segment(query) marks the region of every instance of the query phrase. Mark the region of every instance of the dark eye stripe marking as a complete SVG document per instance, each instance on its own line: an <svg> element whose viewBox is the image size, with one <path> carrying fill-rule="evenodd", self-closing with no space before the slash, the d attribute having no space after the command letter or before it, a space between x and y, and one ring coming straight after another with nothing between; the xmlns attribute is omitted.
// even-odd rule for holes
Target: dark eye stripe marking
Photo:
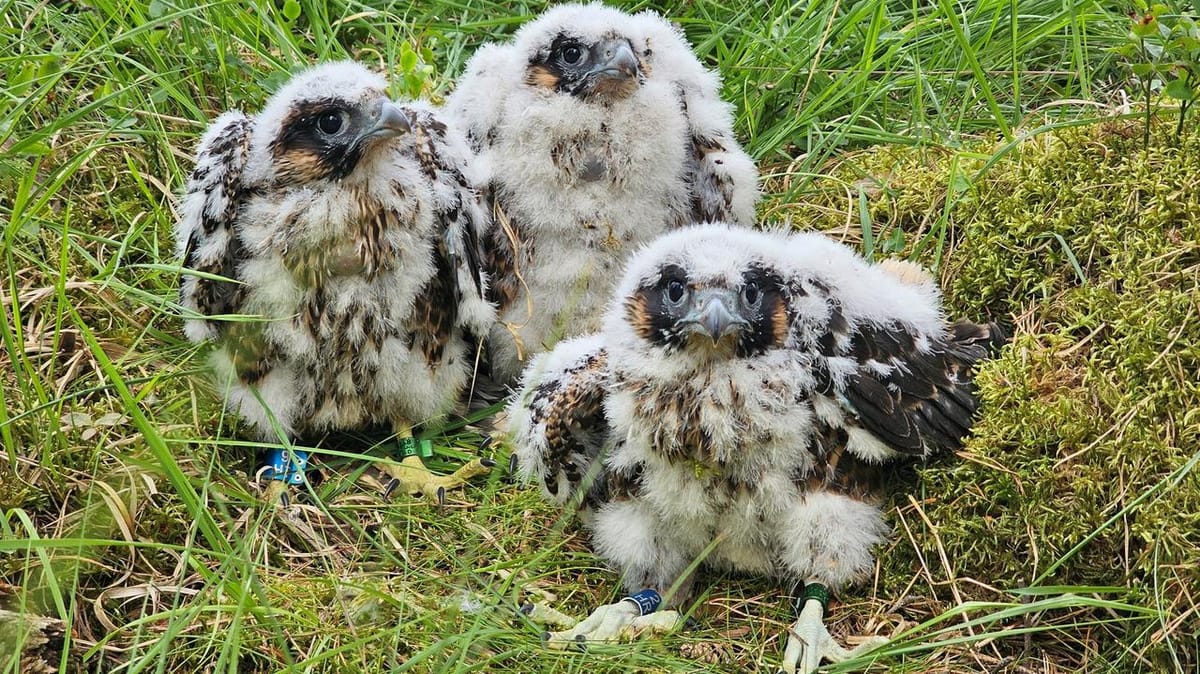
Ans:
<svg viewBox="0 0 1200 674"><path fill-rule="evenodd" d="M362 156L362 146L350 144L353 134L343 133L329 136L316 128L323 115L338 112L349 112L347 124L353 125L356 106L338 98L322 98L299 102L282 122L279 135L270 145L271 154L275 157L277 178L282 182L304 182L325 179L338 179L350 174Z"/></svg>
<svg viewBox="0 0 1200 674"><path fill-rule="evenodd" d="M635 333L644 340L672 351L683 348L688 340L677 321L679 317L672 314L667 296L671 281L681 280L690 288L695 288L685 269L678 265L670 264L663 267L657 278L639 288L625 303L626 315ZM783 348L788 336L791 320L784 294L785 285L779 275L755 264L743 274L743 287L752 282L758 286L759 300L755 306L743 306L742 311L746 312L751 321L751 328L743 333L738 343L736 353L737 357L748 357L760 354L771 348Z"/></svg>

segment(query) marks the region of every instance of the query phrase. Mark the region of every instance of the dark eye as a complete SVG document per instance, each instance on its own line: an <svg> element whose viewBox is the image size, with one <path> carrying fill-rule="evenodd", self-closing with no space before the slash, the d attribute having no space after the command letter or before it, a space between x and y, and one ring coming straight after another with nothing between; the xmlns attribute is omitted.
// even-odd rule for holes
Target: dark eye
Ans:
<svg viewBox="0 0 1200 674"><path fill-rule="evenodd" d="M750 305L755 305L760 300L761 294L758 284L755 282L751 281L744 286L743 293L746 303Z"/></svg>
<svg viewBox="0 0 1200 674"><path fill-rule="evenodd" d="M566 46L563 50L562 55L563 61L569 65L575 65L581 62L583 55L583 51L580 46L572 44Z"/></svg>
<svg viewBox="0 0 1200 674"><path fill-rule="evenodd" d="M668 283L667 290L667 296L669 301L674 304L681 302L687 289L681 280L673 280Z"/></svg>
<svg viewBox="0 0 1200 674"><path fill-rule="evenodd" d="M329 135L337 134L343 128L345 113L340 111L331 111L322 114L317 118L316 123L318 129L323 133Z"/></svg>

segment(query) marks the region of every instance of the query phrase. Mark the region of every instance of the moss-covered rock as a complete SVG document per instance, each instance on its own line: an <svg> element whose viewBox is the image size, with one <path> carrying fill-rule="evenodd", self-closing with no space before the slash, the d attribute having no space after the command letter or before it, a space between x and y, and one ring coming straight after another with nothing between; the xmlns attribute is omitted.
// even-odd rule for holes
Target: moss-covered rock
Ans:
<svg viewBox="0 0 1200 674"><path fill-rule="evenodd" d="M922 468L923 510L937 531L913 532L918 551L899 546L885 562L889 577L910 579L920 551L926 561L939 559L939 545L952 569L929 564L939 581L970 578L1000 589L1031 585L1111 586L1124 589L1107 596L1163 610L1161 624L1115 622L1088 631L1096 641L1082 649L1135 667L1166 666L1172 654L1195 667L1200 607L1200 468L1190 469L1200 457L1200 133L1176 140L1165 132L1145 150L1137 123L1107 122L1039 136L1022 142L978 175L978 154L962 156L890 149L862 154L834 169L834 183L876 186L867 193L877 242L897 225L906 231L907 252L933 263L944 226L946 246L940 274L952 312L974 318L995 317L1013 328L1014 338L1001 357L980 369L979 382L985 408L961 459ZM790 210L794 222L812 222L827 230L859 219L860 202L840 189L820 193ZM956 583L964 597L997 598L973 583ZM947 210L946 194L955 195L956 173L973 178ZM1099 613L1083 619L1122 617Z"/></svg>

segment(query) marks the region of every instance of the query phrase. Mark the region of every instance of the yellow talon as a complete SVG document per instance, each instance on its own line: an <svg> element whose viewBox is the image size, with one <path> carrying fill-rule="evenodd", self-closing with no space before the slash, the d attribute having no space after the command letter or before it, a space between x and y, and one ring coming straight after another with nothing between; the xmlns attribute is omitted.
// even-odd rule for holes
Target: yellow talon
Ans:
<svg viewBox="0 0 1200 674"><path fill-rule="evenodd" d="M476 458L465 464L449 475L442 476L433 474L422 462L419 456L407 456L399 464L391 463L383 464L382 470L395 481L389 488L389 492L399 489L410 496L415 497L420 496L429 502L444 503L446 491L463 486L471 478L488 473L494 463L489 459Z"/></svg>

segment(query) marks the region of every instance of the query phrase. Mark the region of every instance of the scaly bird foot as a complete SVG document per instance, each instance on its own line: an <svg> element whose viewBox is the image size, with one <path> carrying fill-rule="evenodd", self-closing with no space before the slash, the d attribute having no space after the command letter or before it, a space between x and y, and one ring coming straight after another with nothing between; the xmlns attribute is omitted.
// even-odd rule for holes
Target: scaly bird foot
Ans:
<svg viewBox="0 0 1200 674"><path fill-rule="evenodd" d="M268 480L263 492L263 498L266 503L284 508L288 507L291 501L289 485L279 480Z"/></svg>
<svg viewBox="0 0 1200 674"><path fill-rule="evenodd" d="M379 467L389 478L385 492L385 498L398 490L413 497L421 497L430 502L444 505L448 491L462 486L469 480L477 476L487 474L496 463L491 459L478 457L465 464L451 474L442 476L433 474L422 462L419 456L407 456L399 463L384 463Z"/></svg>
<svg viewBox="0 0 1200 674"><path fill-rule="evenodd" d="M638 605L629 599L612 604L600 606L582 621L578 622L554 609L536 604L526 604L520 611L535 622L566 628L562 631L544 633L543 638L549 648L559 650L585 646L590 643L611 643L632 640L645 633L667 633L677 628L681 621L678 612L671 610L653 612L643 615Z"/></svg>
<svg viewBox="0 0 1200 674"><path fill-rule="evenodd" d="M823 623L823 607L820 601L811 598L805 604L798 618L789 631L781 671L790 674L811 674L816 671L823 658L831 662L839 662L852 658L885 644L888 640L882 637L871 637L852 649L846 649L834 640Z"/></svg>

